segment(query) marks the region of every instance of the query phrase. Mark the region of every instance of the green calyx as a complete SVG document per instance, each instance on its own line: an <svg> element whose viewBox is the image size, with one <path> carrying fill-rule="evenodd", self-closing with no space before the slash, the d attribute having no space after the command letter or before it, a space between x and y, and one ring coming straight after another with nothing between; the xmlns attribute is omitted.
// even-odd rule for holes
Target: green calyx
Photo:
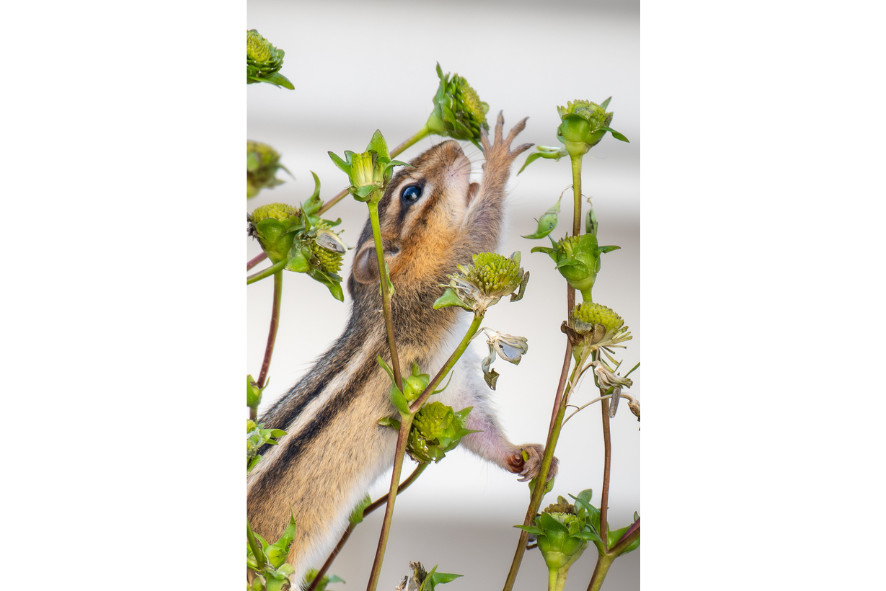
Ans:
<svg viewBox="0 0 886 591"><path fill-rule="evenodd" d="M264 82L290 89L294 88L291 82L279 72L283 64L284 51L275 47L254 29L247 31L247 84Z"/></svg>
<svg viewBox="0 0 886 591"><path fill-rule="evenodd" d="M487 103L481 101L477 93L464 78L456 74L443 74L441 67L438 63L436 69L440 82L433 100L434 108L426 123L427 129L432 133L461 140L470 140L478 147L482 129L488 129L486 114L489 108Z"/></svg>
<svg viewBox="0 0 886 591"><path fill-rule="evenodd" d="M578 236L568 236L557 242L551 239L552 247L534 247L531 252L543 252L549 255L554 261L557 269L573 288L580 291L585 301L591 301L591 291L601 264L600 255L620 248L616 246L598 246L597 238L595 232Z"/></svg>
<svg viewBox="0 0 886 591"><path fill-rule="evenodd" d="M299 220L299 210L287 204L279 203L271 203L256 208L248 217L250 235L257 238L263 249L273 263L277 263L288 259L295 236L291 229Z"/></svg>
<svg viewBox="0 0 886 591"><path fill-rule="evenodd" d="M328 152L329 156L337 167L348 175L350 183L349 191L357 201L378 203L382 197L384 188L393 175L393 167L409 164L391 159L386 142L380 131L376 129L365 151L360 153L345 150L343 158L332 152Z"/></svg>
<svg viewBox="0 0 886 591"><path fill-rule="evenodd" d="M561 119L561 123L557 131L557 136L571 157L579 157L586 153L589 149L601 141L605 134L609 132L617 139L627 142L628 140L625 136L609 127L614 113L605 111L611 99L607 99L599 105L590 101L582 100L571 101L564 107L557 107L558 113Z"/></svg>
<svg viewBox="0 0 886 591"><path fill-rule="evenodd" d="M432 461L439 462L447 452L455 448L460 441L462 437L472 432L465 428L467 417L471 410L471 406L456 412L450 407L438 401L424 405L416 414L411 428L407 445L407 452L415 461L423 463Z"/></svg>
<svg viewBox="0 0 886 591"><path fill-rule="evenodd" d="M247 199L251 198L258 194L261 189L274 187L285 182L275 177L279 170L289 171L280 164L280 155L275 149L266 144L247 140Z"/></svg>

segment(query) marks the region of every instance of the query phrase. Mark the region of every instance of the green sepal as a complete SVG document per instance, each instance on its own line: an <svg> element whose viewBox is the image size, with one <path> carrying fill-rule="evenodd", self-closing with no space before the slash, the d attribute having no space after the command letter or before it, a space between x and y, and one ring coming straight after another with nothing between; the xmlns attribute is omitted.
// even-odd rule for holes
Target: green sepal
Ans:
<svg viewBox="0 0 886 591"><path fill-rule="evenodd" d="M393 429L398 432L401 424L399 420L389 417L383 417L377 421L377 424L383 427L388 427Z"/></svg>
<svg viewBox="0 0 886 591"><path fill-rule="evenodd" d="M283 75L278 72L276 72L265 77L259 77L247 75L247 84L261 83L262 82L271 84L275 86L293 90L294 88L293 84Z"/></svg>
<svg viewBox="0 0 886 591"><path fill-rule="evenodd" d="M380 158L384 158L390 161L390 156L386 142L381 132L377 129L373 134L366 149L367 152L374 151Z"/></svg>
<svg viewBox="0 0 886 591"><path fill-rule="evenodd" d="M542 498L549 493L550 493L553 488L556 478L552 478L547 481ZM538 478L537 477L532 479L527 483L530 490L530 494L533 494L536 486Z"/></svg>
<svg viewBox="0 0 886 591"><path fill-rule="evenodd" d="M362 522L364 518L364 511L372 503L371 497L367 494L358 504L351 513L349 517L349 523L352 525L356 525Z"/></svg>
<svg viewBox="0 0 886 591"><path fill-rule="evenodd" d="M296 529L296 525L292 511L289 524L279 539L275 543L270 545L265 548L265 553L269 563L275 568L280 568L285 561L293 541Z"/></svg>
<svg viewBox="0 0 886 591"><path fill-rule="evenodd" d="M533 162L539 158L550 159L557 161L568 154L566 149L544 146L537 146L536 151L528 155L525 162L518 172L518 175Z"/></svg>
<svg viewBox="0 0 886 591"><path fill-rule="evenodd" d="M537 221L538 225L536 232L532 234L522 236L523 238L532 239L539 239L547 236L557 227L562 194L553 207L549 208Z"/></svg>
<svg viewBox="0 0 886 591"><path fill-rule="evenodd" d="M457 306L467 311L472 311L472 308L461 299L451 287L448 287L440 297L433 303L433 309L438 309L451 306Z"/></svg>
<svg viewBox="0 0 886 591"><path fill-rule="evenodd" d="M528 283L530 272L526 271L516 292L512 293L510 297L510 302L515 302L520 300L524 297L526 287Z"/></svg>
<svg viewBox="0 0 886 591"><path fill-rule="evenodd" d="M260 404L262 396L262 388L259 388L252 375L247 375L247 407L256 407Z"/></svg>
<svg viewBox="0 0 886 591"><path fill-rule="evenodd" d="M420 587L419 591L434 591L436 584L444 584L462 576L461 574L445 573L437 573L436 570L437 566L434 566L430 572L427 575Z"/></svg>
<svg viewBox="0 0 886 591"><path fill-rule="evenodd" d="M371 197L373 192L379 190L380 186L373 184L369 185L365 185L358 188L351 187L350 192L353 195L357 201L364 202L369 201Z"/></svg>
<svg viewBox="0 0 886 591"><path fill-rule="evenodd" d="M290 231L291 226L290 223L272 218L267 218L254 223L253 224L255 231L259 238L260 245L273 263L278 263L286 258L295 236Z"/></svg>
<svg viewBox="0 0 886 591"><path fill-rule="evenodd" d="M319 269L314 268L310 271L309 276L326 286L335 299L342 301L344 300L343 290L341 286L342 279L339 275L332 273L327 273Z"/></svg>
<svg viewBox="0 0 886 591"><path fill-rule="evenodd" d="M621 133L607 126L608 127L602 127L601 129L605 130L610 132L613 137L618 140L629 143L629 139Z"/></svg>
<svg viewBox="0 0 886 591"><path fill-rule="evenodd" d="M311 171L315 184L315 189L311 196L303 203L302 210L303 213L311 223L316 223L315 220L319 219L315 215L318 210L322 207L323 203L319 196L321 185L319 177L315 172Z"/></svg>
<svg viewBox="0 0 886 591"><path fill-rule="evenodd" d="M290 251L289 256L289 260L286 265L285 269L289 271L301 273L307 273L310 269L310 258L311 256L310 249L300 242L296 242Z"/></svg>
<svg viewBox="0 0 886 591"><path fill-rule="evenodd" d="M335 165L346 174L350 177L351 169L350 163L352 160L354 152L347 150L345 152L345 158L348 160L344 160L332 151L328 151L328 154L332 160Z"/></svg>
<svg viewBox="0 0 886 591"><path fill-rule="evenodd" d="M514 527L522 530L534 535L542 535L546 532L540 528L536 526L515 525Z"/></svg>
<svg viewBox="0 0 886 591"><path fill-rule="evenodd" d="M621 249L621 247L617 245L609 245L605 246L601 246L599 247L598 248L601 254L606 253L620 249Z"/></svg>

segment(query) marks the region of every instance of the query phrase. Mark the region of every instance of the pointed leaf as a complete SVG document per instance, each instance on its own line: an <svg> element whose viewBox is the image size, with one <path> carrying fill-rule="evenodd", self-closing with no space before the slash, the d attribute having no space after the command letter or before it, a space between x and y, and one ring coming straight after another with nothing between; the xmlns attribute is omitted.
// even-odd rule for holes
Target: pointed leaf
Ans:
<svg viewBox="0 0 886 591"><path fill-rule="evenodd" d="M332 151L328 151L328 154L336 166L346 174L350 177L351 171L351 167L349 163L344 160Z"/></svg>
<svg viewBox="0 0 886 591"><path fill-rule="evenodd" d="M472 308L459 298L455 291L451 288L447 288L444 292L433 304L433 309L438 309L451 306L458 306L468 311L472 311Z"/></svg>
<svg viewBox="0 0 886 591"><path fill-rule="evenodd" d="M390 158L386 142L381 132L377 129L374 133L368 145L366 151L375 151L378 156L389 160Z"/></svg>

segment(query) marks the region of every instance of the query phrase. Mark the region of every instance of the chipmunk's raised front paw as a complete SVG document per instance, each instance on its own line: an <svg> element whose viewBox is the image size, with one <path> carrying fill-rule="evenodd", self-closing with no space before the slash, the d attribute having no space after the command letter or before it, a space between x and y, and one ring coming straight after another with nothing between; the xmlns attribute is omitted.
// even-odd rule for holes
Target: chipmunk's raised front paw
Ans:
<svg viewBox="0 0 886 591"><path fill-rule="evenodd" d="M508 459L508 470L521 476L518 480L522 482L530 480L538 476L541 466L544 452L544 448L540 445L536 444L529 444L521 446L520 452L517 452ZM558 460L554 456L546 479L549 480L556 476L558 468Z"/></svg>
<svg viewBox="0 0 886 591"><path fill-rule="evenodd" d="M511 144L518 134L524 130L528 117L523 119L512 128L506 138L503 139L503 129L504 121L502 112L500 112L497 119L494 132L494 143L490 144L488 135L485 129L481 129L481 143L487 163L504 160L503 164L509 166L517 156L532 147L531 143L523 144L511 150Z"/></svg>

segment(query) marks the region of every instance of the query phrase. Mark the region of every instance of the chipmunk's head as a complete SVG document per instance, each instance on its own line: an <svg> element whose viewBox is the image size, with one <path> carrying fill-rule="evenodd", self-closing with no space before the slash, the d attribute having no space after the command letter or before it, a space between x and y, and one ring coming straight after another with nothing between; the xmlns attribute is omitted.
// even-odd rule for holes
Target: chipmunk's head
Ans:
<svg viewBox="0 0 886 591"><path fill-rule="evenodd" d="M470 182L471 164L456 141L450 140L436 145L411 161L411 166L401 168L392 178L379 205L379 217L384 253L392 281L399 291L416 286L440 283L445 274L455 271L454 247L463 225L470 204L478 189L478 184ZM348 290L354 298L361 285L378 285L379 280L377 259L370 226L368 221L358 243Z"/></svg>

